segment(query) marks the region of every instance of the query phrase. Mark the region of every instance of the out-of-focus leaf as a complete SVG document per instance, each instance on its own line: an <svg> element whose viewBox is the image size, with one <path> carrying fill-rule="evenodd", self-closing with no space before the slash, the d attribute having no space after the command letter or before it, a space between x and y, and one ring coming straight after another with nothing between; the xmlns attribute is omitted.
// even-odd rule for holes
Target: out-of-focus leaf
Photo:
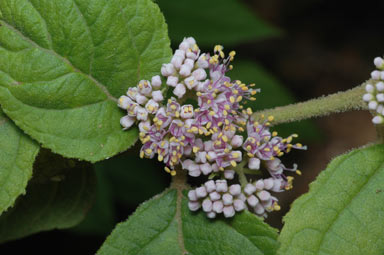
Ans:
<svg viewBox="0 0 384 255"><path fill-rule="evenodd" d="M383 254L384 246L384 145L375 145L366 148L358 149L334 159L328 166L310 186L310 191L294 202L291 210L284 219L285 223L280 236L280 240L282 244L279 254L283 255L310 254L316 255L325 254L350 255L376 255Z"/></svg>
<svg viewBox="0 0 384 255"><path fill-rule="evenodd" d="M3 242L16 239L42 231L56 229L60 229L72 227L80 222L84 217L93 202L95 182L93 167L87 163L68 160L44 150L38 157L34 169L34 174L27 187L27 194L16 201L15 206L10 209L0 217L0 243Z"/></svg>
<svg viewBox="0 0 384 255"><path fill-rule="evenodd" d="M214 44L222 44L226 46L233 45L242 42L272 37L280 34L279 30L268 24L260 18L243 3L237 0L179 0L175 1L169 0L156 0L163 12L169 27L170 38L175 42L179 43L185 36L193 36L197 41L198 45L202 46L213 47Z"/></svg>
<svg viewBox="0 0 384 255"><path fill-rule="evenodd" d="M132 216L125 222L119 224L105 242L97 254L102 255L106 254L110 255L119 254L145 254L149 255L154 254L180 255L185 254L205 255L219 254L233 255L241 254L245 255L252 254L275 254L278 247L277 239L277 232L262 221L262 219L248 212L242 213L229 220L220 219L212 220L207 219L204 213L191 213L187 206L188 201L184 196L178 200L178 191L171 189L156 197L142 204Z"/></svg>
<svg viewBox="0 0 384 255"><path fill-rule="evenodd" d="M34 161L39 149L39 145L25 134L18 128L14 124L0 109L0 187L0 215L11 206L13 205L17 197L24 193L28 182L32 175L32 170Z"/></svg>
<svg viewBox="0 0 384 255"><path fill-rule="evenodd" d="M256 95L256 101L248 103L248 106L252 108L254 111L286 105L296 102L295 99L291 92L287 89L275 78L270 74L260 65L254 62L242 60L234 60L234 69L227 74L232 78L240 80L248 84L255 83L257 88L261 88L261 93ZM297 133L300 135L300 139L306 141L317 141L321 139L322 135L320 129L311 121L305 120L297 122L284 124L281 124L272 128L278 131L281 136L287 136L293 133Z"/></svg>

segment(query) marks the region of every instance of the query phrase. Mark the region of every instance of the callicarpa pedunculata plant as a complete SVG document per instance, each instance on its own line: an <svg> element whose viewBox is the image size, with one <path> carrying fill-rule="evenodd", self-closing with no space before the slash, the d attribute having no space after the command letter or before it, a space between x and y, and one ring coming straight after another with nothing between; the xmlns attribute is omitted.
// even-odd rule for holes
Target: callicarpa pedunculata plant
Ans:
<svg viewBox="0 0 384 255"><path fill-rule="evenodd" d="M128 164L123 167L132 179L140 171L143 189L158 183L145 166L150 160L155 161L160 175L168 175L172 180L170 186L158 195L140 205L126 221L117 225L96 254L382 254L384 249L383 233L384 207L383 125L384 121L384 59L374 58L375 69L367 82L350 90L300 103L263 110L255 110L263 93L258 84L249 84L231 77L231 69L236 68L235 51L226 52L221 44L213 45L213 51L204 51L197 40L185 30L183 39L171 50L166 20L160 10L169 11L168 4L146 0L0 0L0 98L1 110L0 133L2 144L0 148L0 238L2 243L46 230L70 228L82 222L93 201L96 192L106 195L101 188L106 181L106 173L97 171L98 185L92 163L105 161L139 143L138 151L133 151L130 157L141 158L139 170ZM371 111L378 136L377 143L368 145L335 158L310 187L310 191L295 201L284 219L285 224L280 233L263 221L279 209L278 193L294 188L294 178L302 173L296 164L285 163L284 156L293 150L303 158L310 148L301 144L299 134L280 135L274 128L280 124L357 109ZM226 0L231 12L239 12L248 23L256 22L243 5L231 0ZM97 217L106 208L103 204L93 210L95 229L101 229L103 224ZM138 197L143 190L138 190L129 197ZM239 29L237 36L247 38ZM202 42L205 48L208 42L202 36ZM230 44L234 40L221 37ZM104 202L113 203L107 197ZM212 4L215 11L219 5Z"/></svg>

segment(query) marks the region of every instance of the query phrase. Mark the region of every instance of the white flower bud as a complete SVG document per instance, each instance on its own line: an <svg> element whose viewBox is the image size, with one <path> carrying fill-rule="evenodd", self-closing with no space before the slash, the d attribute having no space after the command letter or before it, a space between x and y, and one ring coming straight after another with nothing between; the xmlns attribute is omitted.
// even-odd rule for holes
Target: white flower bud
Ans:
<svg viewBox="0 0 384 255"><path fill-rule="evenodd" d="M373 123L376 124L382 124L384 122L384 118L381 116L375 116L372 120Z"/></svg>
<svg viewBox="0 0 384 255"><path fill-rule="evenodd" d="M149 99L145 96L139 93L136 95L136 102L141 105L144 105L148 100Z"/></svg>
<svg viewBox="0 0 384 255"><path fill-rule="evenodd" d="M384 80L384 72L382 71L381 70L380 75L381 80Z"/></svg>
<svg viewBox="0 0 384 255"><path fill-rule="evenodd" d="M208 163L203 163L205 164L201 164L200 167L201 172L205 175L207 175L211 173L212 172L212 168L210 164Z"/></svg>
<svg viewBox="0 0 384 255"><path fill-rule="evenodd" d="M204 69L209 67L209 63L205 54L206 53L202 54L199 58L197 62L197 65L199 68L203 68Z"/></svg>
<svg viewBox="0 0 384 255"><path fill-rule="evenodd" d="M180 57L181 56L174 55L171 60L171 62L174 66L176 69L180 69L181 65L183 64L184 58Z"/></svg>
<svg viewBox="0 0 384 255"><path fill-rule="evenodd" d="M231 141L231 145L233 148L237 148L241 146L243 143L243 136L239 135L235 135L235 137L234 135Z"/></svg>
<svg viewBox="0 0 384 255"><path fill-rule="evenodd" d="M152 96L153 100L157 101L158 102L163 101L164 98L162 94L161 90L156 90L158 91L152 91Z"/></svg>
<svg viewBox="0 0 384 255"><path fill-rule="evenodd" d="M194 190L190 190L188 193L188 199L191 201L197 201L198 199L196 193L196 191Z"/></svg>
<svg viewBox="0 0 384 255"><path fill-rule="evenodd" d="M384 102L384 94L382 93L378 94L377 93L376 97L379 102Z"/></svg>
<svg viewBox="0 0 384 255"><path fill-rule="evenodd" d="M187 50L186 55L187 58L195 60L198 56L198 54L192 51L188 51Z"/></svg>
<svg viewBox="0 0 384 255"><path fill-rule="evenodd" d="M272 181L274 182L272 189L271 190L275 192L281 192L282 190L282 180L280 179L276 179Z"/></svg>
<svg viewBox="0 0 384 255"><path fill-rule="evenodd" d="M207 192L204 186L203 186L196 188L196 196L199 198L203 198L207 196Z"/></svg>
<svg viewBox="0 0 384 255"><path fill-rule="evenodd" d="M143 95L148 96L150 95L152 91L152 87L149 81L145 80L141 80L138 85L139 93L141 93Z"/></svg>
<svg viewBox="0 0 384 255"><path fill-rule="evenodd" d="M128 129L129 128L134 124L135 120L135 118L133 117L127 116L125 116L121 118L120 121L121 127L122 125L124 129Z"/></svg>
<svg viewBox="0 0 384 255"><path fill-rule="evenodd" d="M221 196L218 192L214 191L215 192L211 192L209 195L209 196L212 201L216 201L220 199L221 197Z"/></svg>
<svg viewBox="0 0 384 255"><path fill-rule="evenodd" d="M223 204L226 205L231 205L233 202L233 196L227 193L226 193L222 196Z"/></svg>
<svg viewBox="0 0 384 255"><path fill-rule="evenodd" d="M376 67L380 69L381 68L383 67L384 61L381 57L377 57L374 59L374 63Z"/></svg>
<svg viewBox="0 0 384 255"><path fill-rule="evenodd" d="M185 51L180 49L177 49L174 54L174 56L177 56L182 58L183 60L185 57Z"/></svg>
<svg viewBox="0 0 384 255"><path fill-rule="evenodd" d="M186 93L186 89L184 85L180 83L178 84L177 85L173 91L173 92L178 98L182 98L185 94Z"/></svg>
<svg viewBox="0 0 384 255"><path fill-rule="evenodd" d="M377 106L378 108L378 103L375 101L370 101L368 105L368 108L371 110L376 110Z"/></svg>
<svg viewBox="0 0 384 255"><path fill-rule="evenodd" d="M205 184L204 184L208 193L210 193L216 190L216 185L214 181L212 180L207 181Z"/></svg>
<svg viewBox="0 0 384 255"><path fill-rule="evenodd" d="M168 64L163 64L161 70L161 74L166 77L172 75L175 71L175 70L174 66L170 63Z"/></svg>
<svg viewBox="0 0 384 255"><path fill-rule="evenodd" d="M189 164L189 168L187 169L190 171L199 171L200 169L199 165L192 161L193 162Z"/></svg>
<svg viewBox="0 0 384 255"><path fill-rule="evenodd" d="M375 80L379 80L381 76L381 75L380 71L374 70L376 71L371 72L371 78Z"/></svg>
<svg viewBox="0 0 384 255"><path fill-rule="evenodd" d="M260 169L260 159L256 158L250 158L248 162L248 165L249 169L256 170Z"/></svg>
<svg viewBox="0 0 384 255"><path fill-rule="evenodd" d="M196 44L196 40L192 37L186 37L188 38L184 38L184 41L188 42L190 46L191 47Z"/></svg>
<svg viewBox="0 0 384 255"><path fill-rule="evenodd" d="M252 194L256 191L256 187L253 185L249 183L245 186L244 191L247 195L251 195Z"/></svg>
<svg viewBox="0 0 384 255"><path fill-rule="evenodd" d="M367 84L365 87L366 92L371 93L373 93L375 90L374 86L371 84Z"/></svg>
<svg viewBox="0 0 384 255"><path fill-rule="evenodd" d="M222 201L216 201L212 203L214 204L213 205L212 208L214 212L218 213L222 213L223 211L224 206Z"/></svg>
<svg viewBox="0 0 384 255"><path fill-rule="evenodd" d="M148 117L148 113L145 109L145 108L138 106L137 109L137 117L136 115L137 120L142 121L146 121Z"/></svg>
<svg viewBox="0 0 384 255"><path fill-rule="evenodd" d="M205 198L207 199L204 199L202 203L202 207L204 212L208 212L212 211L212 202L209 198Z"/></svg>
<svg viewBox="0 0 384 255"><path fill-rule="evenodd" d="M219 192L227 192L228 188L227 183L225 180L216 180L216 191Z"/></svg>
<svg viewBox="0 0 384 255"><path fill-rule="evenodd" d="M238 199L235 199L233 202L233 206L236 211L241 211L245 209L245 204L242 200Z"/></svg>
<svg viewBox="0 0 384 255"><path fill-rule="evenodd" d="M376 83L376 89L380 92L384 91L384 83L380 81L381 82ZM366 87L367 90L368 85L370 85L369 83ZM374 91L370 92L371 93Z"/></svg>
<svg viewBox="0 0 384 255"><path fill-rule="evenodd" d="M191 73L191 69L192 69L189 65L183 64L180 68L179 74L185 77L190 75Z"/></svg>
<svg viewBox="0 0 384 255"><path fill-rule="evenodd" d="M185 119L189 119L193 117L194 115L194 113L193 106L189 104L188 105L184 105L181 107L181 111L180 116Z"/></svg>
<svg viewBox="0 0 384 255"><path fill-rule="evenodd" d="M195 61L191 59L187 59L184 61L184 65L189 66L192 71L193 67L194 69Z"/></svg>
<svg viewBox="0 0 384 255"><path fill-rule="evenodd" d="M206 79L207 75L205 70L201 68L196 69L198 70L193 71L192 76L194 76L197 81L200 81Z"/></svg>
<svg viewBox="0 0 384 255"><path fill-rule="evenodd" d="M181 50L186 51L190 48L190 44L186 41L184 40L180 43L179 48Z"/></svg>
<svg viewBox="0 0 384 255"><path fill-rule="evenodd" d="M151 84L154 89L158 89L160 88L162 83L161 79L159 75L155 75L157 76L153 76L151 80Z"/></svg>
<svg viewBox="0 0 384 255"><path fill-rule="evenodd" d="M235 211L233 207L234 206L225 206L223 209L223 211L224 217L229 218L234 216L235 215Z"/></svg>
<svg viewBox="0 0 384 255"><path fill-rule="evenodd" d="M132 99L131 101L131 98L128 97L123 95L123 96L120 97L118 101L118 106L123 109L126 110L127 110L127 109L131 103L133 103Z"/></svg>
<svg viewBox="0 0 384 255"><path fill-rule="evenodd" d="M376 109L377 113L381 114L384 109L384 106L382 105L380 103Z"/></svg>
<svg viewBox="0 0 384 255"><path fill-rule="evenodd" d="M267 178L269 179L266 179L262 182L264 182L264 188L267 190L269 190L273 187L274 183L273 179L271 178Z"/></svg>
<svg viewBox="0 0 384 255"><path fill-rule="evenodd" d="M172 87L176 87L176 86L178 83L178 77L176 76L168 76L166 84Z"/></svg>
<svg viewBox="0 0 384 255"><path fill-rule="evenodd" d="M265 211L265 210L262 204L259 203L255 206L254 211L257 215L262 215Z"/></svg>
<svg viewBox="0 0 384 255"><path fill-rule="evenodd" d="M230 180L234 179L235 173L235 171L233 170L225 170L224 173L224 177L229 180Z"/></svg>
<svg viewBox="0 0 384 255"><path fill-rule="evenodd" d="M140 132L147 133L150 128L151 124L150 121L146 120L148 121L144 121L140 122L138 126L139 126L139 128Z"/></svg>
<svg viewBox="0 0 384 255"><path fill-rule="evenodd" d="M258 203L259 201L256 196L252 195L247 198L247 202L251 207L255 207Z"/></svg>
<svg viewBox="0 0 384 255"><path fill-rule="evenodd" d="M255 186L257 191L263 190L264 188L264 184L263 180L259 179L261 180L256 181Z"/></svg>
<svg viewBox="0 0 384 255"><path fill-rule="evenodd" d="M237 196L241 194L241 186L238 184L234 184L230 186L229 189L229 193L234 196Z"/></svg>
<svg viewBox="0 0 384 255"><path fill-rule="evenodd" d="M199 170L197 171L189 171L188 174L189 175L193 177L197 177L201 175L201 171Z"/></svg>
<svg viewBox="0 0 384 255"><path fill-rule="evenodd" d="M216 213L214 212L208 212L206 215L208 216L206 217L212 219L216 217Z"/></svg>
<svg viewBox="0 0 384 255"><path fill-rule="evenodd" d="M200 207L200 205L201 207L200 202L194 201L189 201L188 204L189 209L192 211L197 211Z"/></svg>
<svg viewBox="0 0 384 255"><path fill-rule="evenodd" d="M151 99L150 99L145 106L145 110L146 109L148 113L154 114L158 111L159 107L159 105L155 100Z"/></svg>
<svg viewBox="0 0 384 255"><path fill-rule="evenodd" d="M258 198L259 197L261 201L268 201L271 197L270 193L264 190L257 193Z"/></svg>

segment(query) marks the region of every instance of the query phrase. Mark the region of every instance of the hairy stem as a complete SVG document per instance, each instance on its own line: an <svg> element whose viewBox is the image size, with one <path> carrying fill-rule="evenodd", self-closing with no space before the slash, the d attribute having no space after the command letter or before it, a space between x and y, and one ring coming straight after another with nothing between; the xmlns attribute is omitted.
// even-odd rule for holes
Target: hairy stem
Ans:
<svg viewBox="0 0 384 255"><path fill-rule="evenodd" d="M370 81L367 81L361 85L349 90L310 100L303 102L261 111L253 113L254 119L260 119L262 115L267 116L273 116L274 118L272 125L297 121L314 117L318 117L327 115L331 113L335 113L344 112L350 110L356 110L367 109L367 105L362 99L362 97L365 92L364 85Z"/></svg>
<svg viewBox="0 0 384 255"><path fill-rule="evenodd" d="M247 179L243 170L244 165L247 163L247 160L244 160L238 164L235 168L236 169L234 169L236 173L237 173L239 177L239 181L242 186L244 186L248 183Z"/></svg>

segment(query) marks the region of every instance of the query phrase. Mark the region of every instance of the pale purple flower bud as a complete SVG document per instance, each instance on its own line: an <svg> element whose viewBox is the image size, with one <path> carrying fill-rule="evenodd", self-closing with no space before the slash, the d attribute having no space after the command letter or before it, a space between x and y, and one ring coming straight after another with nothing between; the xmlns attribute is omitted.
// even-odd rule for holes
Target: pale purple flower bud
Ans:
<svg viewBox="0 0 384 255"><path fill-rule="evenodd" d="M223 209L223 211L224 217L229 218L234 216L235 215L235 211L233 206L225 206Z"/></svg>
<svg viewBox="0 0 384 255"><path fill-rule="evenodd" d="M205 175L207 175L211 173L212 172L212 168L210 164L208 163L203 163L205 164L201 164L200 167L201 172Z"/></svg>
<svg viewBox="0 0 384 255"><path fill-rule="evenodd" d="M196 80L200 81L206 79L207 75L205 70L201 68L196 69L198 70L193 71L192 76L194 76Z"/></svg>
<svg viewBox="0 0 384 255"><path fill-rule="evenodd" d="M184 58L176 55L174 55L171 60L171 62L174 66L176 69L180 69L181 65L183 64Z"/></svg>
<svg viewBox="0 0 384 255"><path fill-rule="evenodd" d="M270 193L267 191L264 190L259 192L258 191L257 195L260 199L262 201L268 201L271 197Z"/></svg>
<svg viewBox="0 0 384 255"><path fill-rule="evenodd" d="M200 202L194 201L189 201L188 204L189 209L192 211L196 211L201 207Z"/></svg>
<svg viewBox="0 0 384 255"><path fill-rule="evenodd" d="M377 109L376 107L376 112L380 114L381 114L384 109L383 105L378 105Z"/></svg>
<svg viewBox="0 0 384 255"><path fill-rule="evenodd" d="M374 59L374 63L376 67L380 69L381 68L383 68L384 61L381 57L377 57Z"/></svg>
<svg viewBox="0 0 384 255"><path fill-rule="evenodd" d="M376 89L380 92L384 91L384 83L380 81L381 82L376 83Z"/></svg>
<svg viewBox="0 0 384 255"><path fill-rule="evenodd" d="M163 64L161 70L161 74L166 77L172 75L175 71L175 70L174 66L170 63L168 64Z"/></svg>
<svg viewBox="0 0 384 255"><path fill-rule="evenodd" d="M193 117L194 115L194 113L193 106L189 104L188 105L184 105L181 107L181 111L180 116L185 119L189 119Z"/></svg>
<svg viewBox="0 0 384 255"><path fill-rule="evenodd" d="M152 87L149 81L147 80L141 80L138 85L139 93L141 93L143 95L148 96L150 95L152 91Z"/></svg>
<svg viewBox="0 0 384 255"><path fill-rule="evenodd" d="M211 211L212 212L208 212L206 215L208 216L206 217L212 219L216 217L216 213Z"/></svg>
<svg viewBox="0 0 384 255"><path fill-rule="evenodd" d="M191 76L187 78L184 81L184 82L188 88L189 90L190 88L190 90L194 88L198 83L193 76Z"/></svg>
<svg viewBox="0 0 384 255"><path fill-rule="evenodd" d="M216 160L217 156L216 152L212 151L209 151L208 153L208 157L209 161L213 161Z"/></svg>
<svg viewBox="0 0 384 255"><path fill-rule="evenodd" d="M138 106L137 109L137 117L136 115L137 120L144 121L146 121L148 117L148 113L145 109L145 108Z"/></svg>
<svg viewBox="0 0 384 255"><path fill-rule="evenodd" d="M146 109L148 113L153 114L154 114L158 111L159 107L159 105L155 100L151 99L150 99L145 106L145 110Z"/></svg>
<svg viewBox="0 0 384 255"><path fill-rule="evenodd" d="M196 196L199 198L203 198L207 196L207 192L205 187L203 186L196 188Z"/></svg>
<svg viewBox="0 0 384 255"><path fill-rule="evenodd" d="M126 110L127 110L127 108L131 105L129 104L133 103L131 99L128 97L123 95L123 96L120 97L118 101L118 106L123 109Z"/></svg>
<svg viewBox="0 0 384 255"><path fill-rule="evenodd" d="M148 100L149 99L145 96L139 93L136 95L136 102L141 105L144 105Z"/></svg>
<svg viewBox="0 0 384 255"><path fill-rule="evenodd" d="M238 199L235 199L233 202L233 206L236 211L241 211L245 209L245 204L242 200Z"/></svg>
<svg viewBox="0 0 384 255"><path fill-rule="evenodd" d="M190 48L190 44L186 41L184 40L180 43L179 48L181 50L186 51Z"/></svg>
<svg viewBox="0 0 384 255"><path fill-rule="evenodd" d="M384 80L384 71L382 71L381 70L380 75L381 80Z"/></svg>
<svg viewBox="0 0 384 255"><path fill-rule="evenodd" d="M212 201L216 201L220 199L221 197L221 196L218 192L214 191L215 192L211 192L209 195L209 196Z"/></svg>
<svg viewBox="0 0 384 255"><path fill-rule="evenodd" d="M172 87L176 87L178 83L178 77L176 76L169 76L167 79L167 80L166 84Z"/></svg>
<svg viewBox="0 0 384 255"><path fill-rule="evenodd" d="M260 191L264 189L264 181L262 180L258 180L257 182L256 180L255 186L257 191Z"/></svg>
<svg viewBox="0 0 384 255"><path fill-rule="evenodd" d="M202 207L204 212L208 212L212 211L212 202L209 198L205 198L207 199L204 199L202 203Z"/></svg>
<svg viewBox="0 0 384 255"><path fill-rule="evenodd" d="M152 94L153 101L154 100L158 102L163 101L164 98L162 93L161 90L156 90L158 91L153 91Z"/></svg>
<svg viewBox="0 0 384 255"><path fill-rule="evenodd" d="M207 181L205 184L204 184L208 193L210 193L216 190L216 185L214 181L212 180Z"/></svg>
<svg viewBox="0 0 384 255"><path fill-rule="evenodd" d="M235 171L233 170L225 170L224 173L224 177L229 180L230 180L234 179L235 173Z"/></svg>
<svg viewBox="0 0 384 255"><path fill-rule="evenodd" d="M236 148L240 147L243 143L243 136L239 135L234 135L231 141L231 146L234 148Z"/></svg>
<svg viewBox="0 0 384 255"><path fill-rule="evenodd" d="M378 103L375 101L370 101L368 105L368 108L371 110L376 110L378 106Z"/></svg>
<svg viewBox="0 0 384 255"><path fill-rule="evenodd" d="M212 163L212 168L213 172L218 172L219 171L219 167L215 162L213 165Z"/></svg>
<svg viewBox="0 0 384 255"><path fill-rule="evenodd" d="M186 89L184 85L180 83L178 84L177 85L173 91L173 92L178 98L182 98L185 94L186 93Z"/></svg>
<svg viewBox="0 0 384 255"><path fill-rule="evenodd" d="M197 62L197 66L200 68L203 68L204 69L209 67L209 62L208 62L206 54L204 54L206 53L202 54L199 58Z"/></svg>
<svg viewBox="0 0 384 255"><path fill-rule="evenodd" d="M189 164L189 166L188 170L192 172L197 171L201 172L200 171L200 169L199 165L192 161L193 162Z"/></svg>
<svg viewBox="0 0 384 255"><path fill-rule="evenodd" d="M191 47L196 44L196 40L192 37L186 37L188 38L184 38L184 41L188 42L190 46Z"/></svg>
<svg viewBox="0 0 384 255"><path fill-rule="evenodd" d="M248 165L249 169L256 170L260 169L260 159L256 158L250 158L248 162Z"/></svg>
<svg viewBox="0 0 384 255"><path fill-rule="evenodd" d="M149 130L151 126L151 125L150 121L146 120L148 121L144 121L140 122L138 126L139 126L139 128L140 132L147 133Z"/></svg>
<svg viewBox="0 0 384 255"><path fill-rule="evenodd" d="M123 117L120 120L121 127L122 125L124 129L128 129L129 128L134 124L135 120L135 118L133 117L127 116L127 115Z"/></svg>
<svg viewBox="0 0 384 255"><path fill-rule="evenodd" d="M233 196L227 193L226 193L222 196L223 204L226 205L231 205L233 202Z"/></svg>
<svg viewBox="0 0 384 255"><path fill-rule="evenodd" d="M197 194L196 196L196 191L194 190L190 190L188 193L188 199L191 201L197 201L198 199Z"/></svg>
<svg viewBox="0 0 384 255"><path fill-rule="evenodd" d="M174 54L174 56L176 56L180 57L184 59L185 57L185 51L180 49L177 49Z"/></svg>
<svg viewBox="0 0 384 255"><path fill-rule="evenodd" d="M275 192L280 192L282 191L283 181L280 179L275 179L273 180L274 184L273 182L273 187L270 189Z"/></svg>
<svg viewBox="0 0 384 255"><path fill-rule="evenodd" d="M365 87L366 92L371 93L373 93L375 91L375 87L371 84L367 84ZM384 87L384 82L383 85Z"/></svg>
<svg viewBox="0 0 384 255"><path fill-rule="evenodd" d="M161 79L159 75L155 75L157 76L153 76L151 80L151 84L154 89L158 89L160 88L162 83Z"/></svg>
<svg viewBox="0 0 384 255"><path fill-rule="evenodd" d="M276 158L273 160L268 161L267 160L266 165L268 169L269 170L276 173L281 173L283 172L283 168L281 162L281 160L277 158Z"/></svg>
<svg viewBox="0 0 384 255"><path fill-rule="evenodd" d="M259 201L256 196L252 195L247 198L247 202L251 207L255 207L258 203Z"/></svg>
<svg viewBox="0 0 384 255"><path fill-rule="evenodd" d="M254 212L258 215L264 215L262 214L266 211L265 210L262 204L258 203L254 208Z"/></svg>
<svg viewBox="0 0 384 255"><path fill-rule="evenodd" d="M268 179L263 180L264 184L264 188L267 190L273 189L272 188L274 184L274 182L272 178L268 178Z"/></svg>
<svg viewBox="0 0 384 255"><path fill-rule="evenodd" d="M378 94L376 96L377 101L382 102L384 102L384 94L382 93Z"/></svg>
<svg viewBox="0 0 384 255"><path fill-rule="evenodd" d="M227 183L225 180L216 180L216 191L219 192L227 192L228 188Z"/></svg>
<svg viewBox="0 0 384 255"><path fill-rule="evenodd" d="M189 169L192 164L195 164L194 161L191 160L191 159L187 159L181 162L183 170L184 169L190 170Z"/></svg>
<svg viewBox="0 0 384 255"><path fill-rule="evenodd" d="M205 163L207 162L207 158L206 157L207 153L205 151L201 151L200 153L200 151L196 153L195 161L198 163Z"/></svg>
<svg viewBox="0 0 384 255"><path fill-rule="evenodd" d="M189 66L191 70L194 68L195 61L191 59L187 59L184 61L184 65Z"/></svg>
<svg viewBox="0 0 384 255"><path fill-rule="evenodd" d="M363 100L367 102L368 102L373 99L373 95L368 93L363 95Z"/></svg>
<svg viewBox="0 0 384 255"><path fill-rule="evenodd" d="M251 195L252 194L256 191L256 187L253 185L249 183L245 186L244 191L247 195Z"/></svg>
<svg viewBox="0 0 384 255"><path fill-rule="evenodd" d="M191 69L192 69L189 65L183 64L180 68L179 74L185 77L190 75L191 73Z"/></svg>
<svg viewBox="0 0 384 255"><path fill-rule="evenodd" d="M190 59L194 59L193 60L197 58L198 56L198 54L192 51L188 50L186 53L186 57Z"/></svg>
<svg viewBox="0 0 384 255"><path fill-rule="evenodd" d="M201 175L201 171L199 170L195 171L189 171L188 174L189 175L193 177L197 177Z"/></svg>
<svg viewBox="0 0 384 255"><path fill-rule="evenodd" d="M375 116L372 120L373 123L376 124L383 124L384 122L384 118L381 116Z"/></svg>
<svg viewBox="0 0 384 255"><path fill-rule="evenodd" d="M371 72L371 78L375 80L379 80L381 76L381 75L380 71L374 70L376 71Z"/></svg>
<svg viewBox="0 0 384 255"><path fill-rule="evenodd" d="M132 100L136 100L136 96L138 93L138 88L136 87L130 87L127 92L127 94Z"/></svg>
<svg viewBox="0 0 384 255"><path fill-rule="evenodd" d="M229 189L229 193L234 196L237 196L241 194L241 186L238 184L234 184L230 186Z"/></svg>
<svg viewBox="0 0 384 255"><path fill-rule="evenodd" d="M222 201L215 201L213 204L212 208L214 212L218 213L222 213L223 211L224 206Z"/></svg>

